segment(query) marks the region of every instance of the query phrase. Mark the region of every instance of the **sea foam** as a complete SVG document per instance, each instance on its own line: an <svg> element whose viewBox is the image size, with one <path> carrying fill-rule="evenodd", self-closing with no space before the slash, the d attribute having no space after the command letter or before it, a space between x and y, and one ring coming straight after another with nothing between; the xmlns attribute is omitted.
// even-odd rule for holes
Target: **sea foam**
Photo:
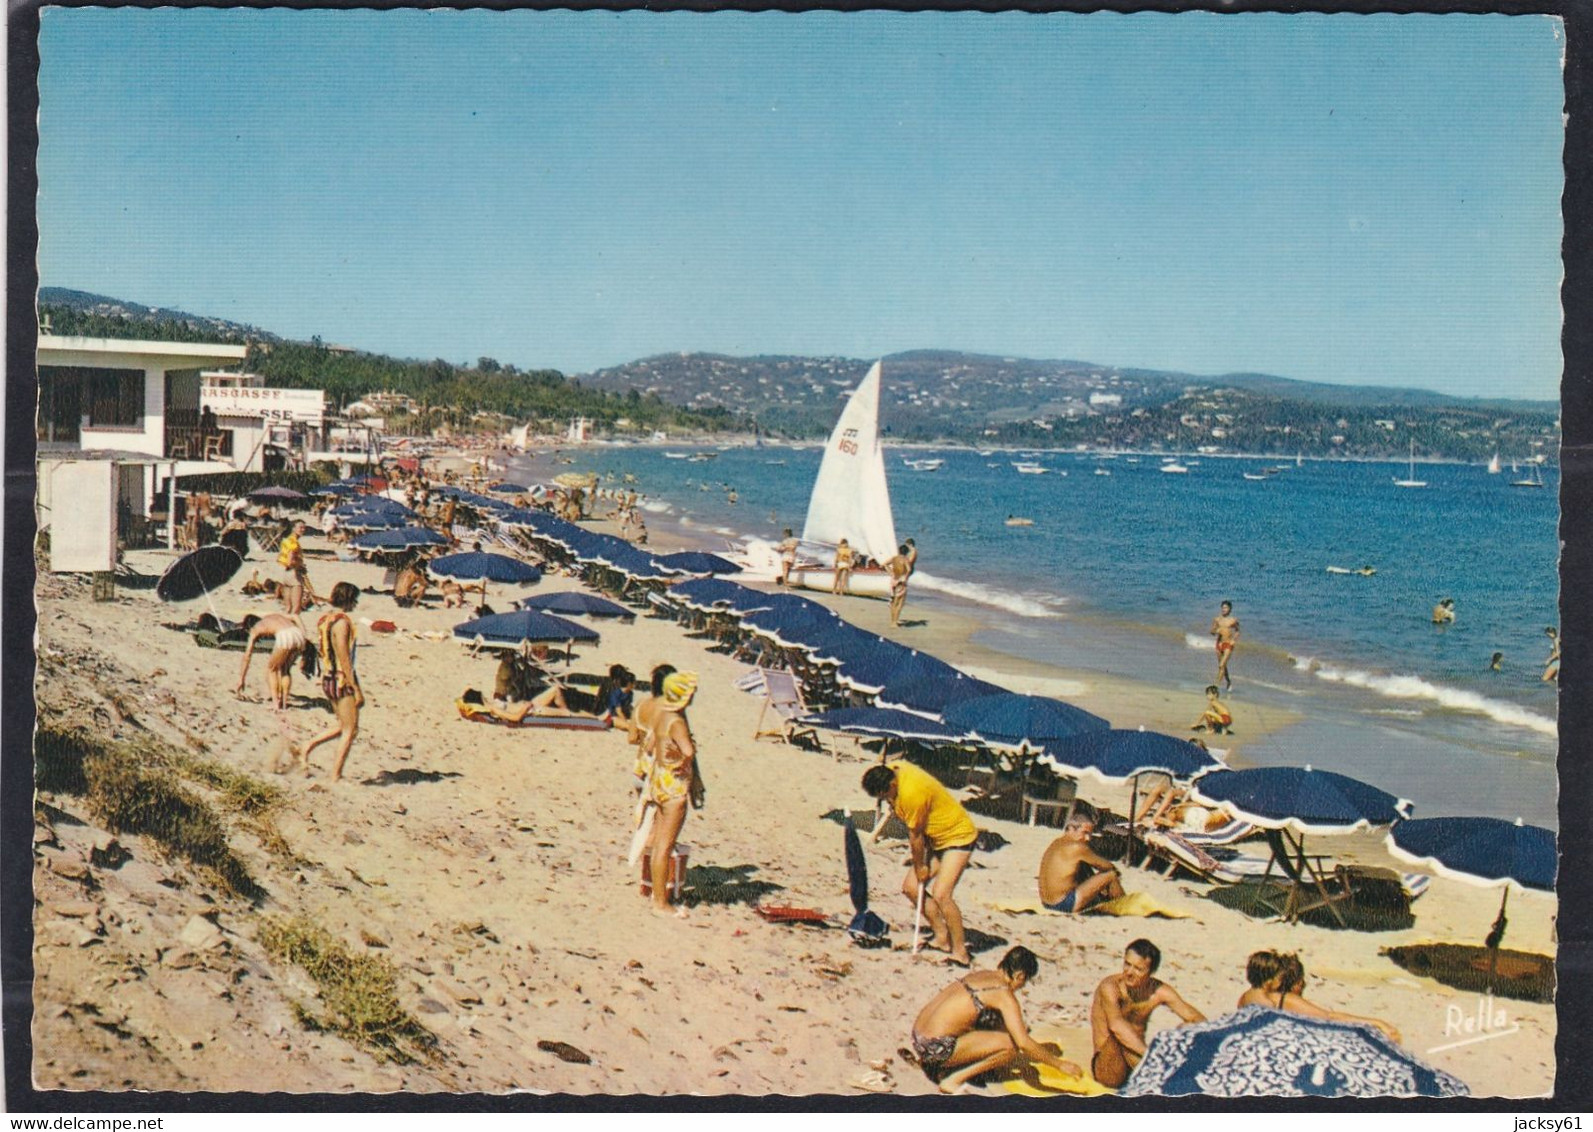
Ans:
<svg viewBox="0 0 1593 1132"><path fill-rule="evenodd" d="M1313 662L1306 669L1321 680L1361 688L1389 698L1429 700L1446 709L1483 715L1500 723L1526 728L1552 737L1558 734L1557 722L1536 712L1473 692L1435 683L1414 675L1382 675Z"/></svg>
<svg viewBox="0 0 1593 1132"><path fill-rule="evenodd" d="M1004 610L1024 617L1037 618L1048 618L1060 616L1060 608L1066 601L1058 597L1035 597L1018 594L977 583L936 576L920 570L912 575L911 585Z"/></svg>

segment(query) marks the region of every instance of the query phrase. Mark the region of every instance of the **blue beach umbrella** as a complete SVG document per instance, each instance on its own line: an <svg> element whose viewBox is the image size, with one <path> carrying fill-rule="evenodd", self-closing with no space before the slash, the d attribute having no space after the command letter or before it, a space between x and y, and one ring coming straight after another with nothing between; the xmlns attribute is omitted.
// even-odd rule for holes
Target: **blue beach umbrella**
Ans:
<svg viewBox="0 0 1593 1132"><path fill-rule="evenodd" d="M407 526L395 529L373 530L350 539L350 546L358 550L373 551L396 551L409 550L427 546L447 546L450 540L427 527Z"/></svg>
<svg viewBox="0 0 1593 1132"><path fill-rule="evenodd" d="M1305 767L1271 766L1234 770L1215 770L1200 776L1192 785L1193 796L1209 806L1225 806L1236 815L1269 830L1291 830L1297 834L1346 832L1378 825L1388 825L1408 815L1412 803L1346 775Z"/></svg>
<svg viewBox="0 0 1593 1132"><path fill-rule="evenodd" d="M276 485L269 485L250 492L246 495L250 500L272 504L300 502L307 498L304 494L284 486Z"/></svg>
<svg viewBox="0 0 1593 1132"><path fill-rule="evenodd" d="M518 603L520 609L532 609L565 615L586 615L600 617L615 617L631 620L635 615L632 610L602 597L578 591L565 591L556 593L544 594L523 600Z"/></svg>
<svg viewBox="0 0 1593 1132"><path fill-rule="evenodd" d="M851 707L807 714L796 719L799 724L852 733L939 743L953 743L963 741L965 734L909 712L871 707Z"/></svg>
<svg viewBox="0 0 1593 1132"><path fill-rule="evenodd" d="M1483 886L1509 885L1553 891L1557 874L1556 834L1546 828L1489 817L1439 817L1401 821L1394 825L1385 842L1392 855L1452 879Z"/></svg>
<svg viewBox="0 0 1593 1132"><path fill-rule="evenodd" d="M1485 943L1490 953L1490 976L1496 968L1498 946L1502 942L1507 924L1505 913L1511 886L1553 891L1557 875L1556 834L1545 828L1495 818L1462 816L1403 820L1394 825L1385 842L1392 856L1441 875L1475 885L1503 888L1499 911Z"/></svg>
<svg viewBox="0 0 1593 1132"><path fill-rule="evenodd" d="M950 676L936 676L906 680L891 679L875 698L877 706L909 711L939 719L946 707L965 700L1000 694L1008 690L986 681L960 673Z"/></svg>
<svg viewBox="0 0 1593 1132"><path fill-rule="evenodd" d="M507 555L481 551L475 551L448 555L434 559L428 565L428 571L437 577L482 583L490 581L508 584L531 584L540 580L543 572L535 566Z"/></svg>
<svg viewBox="0 0 1593 1132"><path fill-rule="evenodd" d="M377 512L357 512L349 515L338 517L340 527L345 530L357 532L388 531L408 527L408 520L399 515L387 515Z"/></svg>
<svg viewBox="0 0 1593 1132"><path fill-rule="evenodd" d="M1048 697L1007 692L996 695L964 700L948 706L942 714L943 721L949 726L963 729L990 745L1039 747L1053 741L1068 738L1087 731L1109 729L1110 723L1084 710Z"/></svg>
<svg viewBox="0 0 1593 1132"><path fill-rule="evenodd" d="M849 819L844 826L844 851L847 870L849 895L854 909L854 915L848 925L848 930L853 939L861 945L869 947L883 946L888 943L889 926L880 916L869 909L869 889L866 860L861 841L852 823Z"/></svg>
<svg viewBox="0 0 1593 1132"><path fill-rule="evenodd" d="M720 556L704 552L689 551L656 557L656 561L663 566L690 574L707 575L718 575L739 573L743 568Z"/></svg>
<svg viewBox="0 0 1593 1132"><path fill-rule="evenodd" d="M736 583L716 578L694 578L674 583L669 590L671 595L690 607L705 610L717 605L729 605L732 601L754 592Z"/></svg>
<svg viewBox="0 0 1593 1132"><path fill-rule="evenodd" d="M844 686L867 695L875 695L893 680L914 680L923 678L948 676L956 672L950 665L926 653L919 652L878 637L874 644L866 644L863 637L855 634L843 634L838 637L831 634L815 652L816 656L841 652L835 679ZM843 643L840 649L834 648L838 641Z"/></svg>
<svg viewBox="0 0 1593 1132"><path fill-rule="evenodd" d="M503 494L524 494L530 489L525 485L507 482L499 482L487 486L486 491Z"/></svg>
<svg viewBox="0 0 1593 1132"><path fill-rule="evenodd" d="M310 494L315 495L346 496L356 496L360 494L359 489L349 484L335 482L311 490Z"/></svg>
<svg viewBox="0 0 1593 1132"><path fill-rule="evenodd" d="M810 641L819 640L825 632L839 622L839 618L821 607L818 613L803 610L775 608L755 610L740 618L742 627L757 634L769 637L785 647L803 647Z"/></svg>
<svg viewBox="0 0 1593 1132"><path fill-rule="evenodd" d="M1122 785L1146 772L1164 772L1175 778L1184 779L1221 766L1220 760L1190 740L1149 731L1111 729L1088 731L1071 737L1046 743L1037 761L1068 775L1084 773L1112 785Z"/></svg>
<svg viewBox="0 0 1593 1132"><path fill-rule="evenodd" d="M455 627L452 634L456 639L491 647L519 647L541 642L597 641L601 637L596 631L563 618L533 610L521 610L478 618Z"/></svg>
<svg viewBox="0 0 1593 1132"><path fill-rule="evenodd" d="M1154 1034L1143 1058L1118 1095L1122 1096L1303 1097L1468 1097L1469 1089L1459 1080L1418 1060L1369 1024L1334 1022L1252 1005L1211 1021L1169 1028Z"/></svg>

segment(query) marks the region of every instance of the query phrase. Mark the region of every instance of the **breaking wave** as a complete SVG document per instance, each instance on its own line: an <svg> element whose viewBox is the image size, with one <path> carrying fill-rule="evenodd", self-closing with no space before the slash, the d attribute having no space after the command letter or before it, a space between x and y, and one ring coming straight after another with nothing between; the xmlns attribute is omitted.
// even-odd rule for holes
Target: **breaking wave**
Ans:
<svg viewBox="0 0 1593 1132"><path fill-rule="evenodd" d="M917 587L1004 610L1021 616L1033 618L1059 617L1066 599L1048 596L1035 597L1018 594L982 584L932 575L921 570L912 575L911 585Z"/></svg>
<svg viewBox="0 0 1593 1132"><path fill-rule="evenodd" d="M1393 699L1429 701L1447 709L1482 715L1502 724L1526 728L1552 737L1558 734L1557 722L1536 712L1474 692L1435 683L1417 676L1405 675L1382 675L1301 659L1296 661L1296 667L1325 681L1360 688Z"/></svg>

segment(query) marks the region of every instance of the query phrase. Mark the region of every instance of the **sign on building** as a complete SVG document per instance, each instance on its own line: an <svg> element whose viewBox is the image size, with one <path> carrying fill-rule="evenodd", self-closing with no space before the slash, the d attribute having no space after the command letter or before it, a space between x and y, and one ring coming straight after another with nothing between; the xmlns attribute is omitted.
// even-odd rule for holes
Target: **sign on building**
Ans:
<svg viewBox="0 0 1593 1132"><path fill-rule="evenodd" d="M325 395L323 390L292 389L256 387L207 386L201 389L200 398L201 411L207 408L219 416L247 417L275 421L301 422L318 426L322 423L325 411Z"/></svg>

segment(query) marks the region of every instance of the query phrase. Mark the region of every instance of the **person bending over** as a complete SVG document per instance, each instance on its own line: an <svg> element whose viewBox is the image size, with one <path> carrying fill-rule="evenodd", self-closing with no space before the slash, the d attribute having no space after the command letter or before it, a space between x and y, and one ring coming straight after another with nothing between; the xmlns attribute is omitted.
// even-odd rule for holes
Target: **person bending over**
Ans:
<svg viewBox="0 0 1593 1132"><path fill-rule="evenodd" d="M901 890L911 904L921 904L933 934L928 947L949 952L950 962L966 968L971 965L961 912L954 898L955 888L970 860L979 833L968 813L935 777L910 763L902 762L892 766L873 766L863 775L862 787L872 798L889 803L894 813L908 828L911 857Z"/></svg>
<svg viewBox="0 0 1593 1132"><path fill-rule="evenodd" d="M260 637L273 636L273 649L267 662L266 673L267 697L278 708L286 708L292 681L292 664L303 654L308 643L307 633L297 618L279 613L272 613L257 619L250 628L242 664L234 692L241 695L256 645Z"/></svg>
<svg viewBox="0 0 1593 1132"><path fill-rule="evenodd" d="M945 1093L955 1093L980 1074L1013 1065L1044 1064L1070 1075L1082 1076L1081 1068L1036 1042L1028 1032L1016 994L1036 977L1039 965L1033 951L1018 945L1007 952L995 970L976 970L945 988L924 1006L913 1023L911 1041L921 1069Z"/></svg>

